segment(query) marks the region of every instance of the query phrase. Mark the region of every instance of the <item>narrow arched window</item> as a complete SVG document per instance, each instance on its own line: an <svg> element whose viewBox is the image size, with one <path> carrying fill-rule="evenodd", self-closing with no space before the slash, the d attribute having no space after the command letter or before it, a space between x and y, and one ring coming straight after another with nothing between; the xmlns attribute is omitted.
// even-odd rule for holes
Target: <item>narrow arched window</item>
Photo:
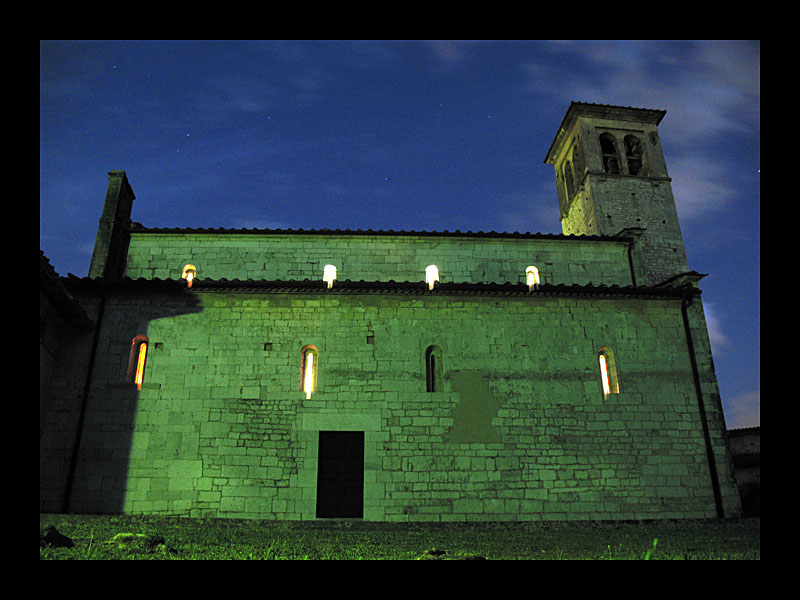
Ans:
<svg viewBox="0 0 800 600"><path fill-rule="evenodd" d="M195 266L191 264L188 264L183 267L182 272L181 278L187 280L187 287L191 288L193 282L196 277L197 270Z"/></svg>
<svg viewBox="0 0 800 600"><path fill-rule="evenodd" d="M607 347L601 347L598 353L598 358L601 382L604 396L611 394L618 394L620 391L616 362L613 351Z"/></svg>
<svg viewBox="0 0 800 600"><path fill-rule="evenodd" d="M312 345L303 346L301 353L302 358L301 367L301 381L300 390L306 392L306 398L310 399L312 392L316 391L317 387L317 378L319 358L318 351L316 347Z"/></svg>
<svg viewBox="0 0 800 600"><path fill-rule="evenodd" d="M530 289L532 289L534 285L538 285L540 282L540 276L537 267L533 266L528 266L525 271L526 275L526 282Z"/></svg>
<svg viewBox="0 0 800 600"><path fill-rule="evenodd" d="M426 363L426 392L437 392L442 391L442 354L441 350L438 346L432 345L426 349L425 359Z"/></svg>
<svg viewBox="0 0 800 600"><path fill-rule="evenodd" d="M579 138L576 137L574 143L571 157L572 159L572 171L576 188L582 180L585 170L585 162L581 145L579 142Z"/></svg>
<svg viewBox="0 0 800 600"><path fill-rule="evenodd" d="M433 290L435 283L439 281L439 273L437 265L429 265L426 269L426 278L425 280L428 285L429 290Z"/></svg>
<svg viewBox="0 0 800 600"><path fill-rule="evenodd" d="M574 187L574 178L571 161L566 161L564 165L563 174L564 179L565 183L567 196L568 200L572 199L575 191Z"/></svg>
<svg viewBox="0 0 800 600"><path fill-rule="evenodd" d="M142 333L133 338L130 351L127 371L126 376L126 382L136 384L138 389L140 389L144 379L149 341L148 337Z"/></svg>
<svg viewBox="0 0 800 600"><path fill-rule="evenodd" d="M324 268L323 280L328 283L327 284L328 289L333 287L333 283L336 279L337 274L337 270L336 266L330 264L326 264Z"/></svg>
<svg viewBox="0 0 800 600"><path fill-rule="evenodd" d="M599 137L602 159L603 169L605 173L614 174L619 174L620 172L618 159L616 139L610 133L602 133Z"/></svg>
<svg viewBox="0 0 800 600"><path fill-rule="evenodd" d="M643 154L641 141L635 135L627 135L624 139L624 144L625 148L628 171L630 175L637 175L642 174L642 160Z"/></svg>

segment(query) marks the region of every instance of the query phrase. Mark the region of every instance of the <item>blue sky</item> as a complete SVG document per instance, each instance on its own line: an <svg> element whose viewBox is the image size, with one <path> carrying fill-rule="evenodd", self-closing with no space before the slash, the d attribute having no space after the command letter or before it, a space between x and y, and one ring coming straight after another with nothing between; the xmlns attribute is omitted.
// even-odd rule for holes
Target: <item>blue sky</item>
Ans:
<svg viewBox="0 0 800 600"><path fill-rule="evenodd" d="M553 167L542 161L571 100L667 110L659 128L691 269L710 274L701 283L728 428L760 425L760 43L749 41L223 41L212 42L120 41L44 41L40 43L40 246L58 273L86 277L110 170L125 169L137 197L131 218L149 227L313 228L560 232Z"/></svg>

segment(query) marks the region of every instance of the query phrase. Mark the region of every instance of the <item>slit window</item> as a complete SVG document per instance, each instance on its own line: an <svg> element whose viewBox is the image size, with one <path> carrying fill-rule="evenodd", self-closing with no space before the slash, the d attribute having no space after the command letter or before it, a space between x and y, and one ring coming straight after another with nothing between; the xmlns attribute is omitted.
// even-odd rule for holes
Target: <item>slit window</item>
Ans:
<svg viewBox="0 0 800 600"><path fill-rule="evenodd" d="M430 265L425 269L426 277L425 281L428 284L429 290L433 290L435 283L439 281L439 273L437 265Z"/></svg>
<svg viewBox="0 0 800 600"><path fill-rule="evenodd" d="M430 393L443 391L442 388L442 354L441 350L438 346L432 345L427 348L425 353L426 369L426 391Z"/></svg>
<svg viewBox="0 0 800 600"><path fill-rule="evenodd" d="M306 393L306 398L310 399L312 392L316 391L317 387L318 357L318 351L316 347L310 345L304 347L302 351L301 376L301 384L300 389Z"/></svg>
<svg viewBox="0 0 800 600"><path fill-rule="evenodd" d="M570 161L566 161L564 165L563 173L563 177L565 182L567 197L568 201L572 199L574 195L575 191L574 187L574 180L572 168Z"/></svg>
<svg viewBox="0 0 800 600"><path fill-rule="evenodd" d="M143 381L147 350L148 346L147 342L142 342L139 346L138 356L136 369L135 374L135 383L137 384L137 388L141 390L141 385Z"/></svg>
<svg viewBox="0 0 800 600"><path fill-rule="evenodd" d="M137 389L141 389L141 386L144 380L149 343L149 339L144 334L139 334L133 338L131 345L126 381L137 385Z"/></svg>
<svg viewBox="0 0 800 600"><path fill-rule="evenodd" d="M598 353L598 358L601 382L604 396L611 394L618 394L620 391L616 363L613 351L607 347L602 347Z"/></svg>
<svg viewBox="0 0 800 600"><path fill-rule="evenodd" d="M336 266L330 264L326 264L324 268L323 280L328 283L327 284L328 289L333 287L333 283L336 279L337 275L337 270Z"/></svg>

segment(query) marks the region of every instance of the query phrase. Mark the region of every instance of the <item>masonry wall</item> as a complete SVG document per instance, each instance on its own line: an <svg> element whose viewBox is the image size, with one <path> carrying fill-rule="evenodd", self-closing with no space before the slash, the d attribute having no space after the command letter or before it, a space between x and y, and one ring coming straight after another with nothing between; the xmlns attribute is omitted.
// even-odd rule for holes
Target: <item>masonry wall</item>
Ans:
<svg viewBox="0 0 800 600"><path fill-rule="evenodd" d="M40 510L44 512L120 512L124 502L133 432L137 425L138 393L136 386L125 382L132 337L146 331L149 323L157 319L198 310L196 297L183 292L178 285L149 287L125 286L108 289L106 285L85 279L82 284L63 280L74 287L75 297L92 321L99 324L99 331L74 332L61 339L58 358L51 366L48 384L49 392L40 407ZM71 469L75 474L71 502L66 503L66 496ZM78 435L81 410L85 412L82 435ZM72 461L78 447L77 461Z"/></svg>
<svg viewBox="0 0 800 600"><path fill-rule="evenodd" d="M52 379L52 373L57 367L61 339L70 334L62 324L63 320L46 296L40 293L40 303L39 307L40 317L40 422L43 410L48 403L50 391L49 386ZM44 424L40 423L40 435Z"/></svg>
<svg viewBox="0 0 800 600"><path fill-rule="evenodd" d="M634 258L636 262L639 285L655 285L676 274L685 272L689 270L672 191L668 180L593 174L585 179L584 190L576 200L576 206L589 204L585 197L591 198L593 216L599 224L599 228L583 230L601 233L607 235L611 232L617 233L631 227L645 229L640 241L635 247ZM569 218L562 221L565 233L580 235L583 224L572 222L572 209Z"/></svg>
<svg viewBox="0 0 800 600"><path fill-rule="evenodd" d="M632 285L627 243L620 241L581 240L559 236L527 237L454 237L431 235L373 235L274 233L159 233L138 229L132 235L125 275L132 278L179 279L186 263L197 267L197 277L209 279L302 280L321 280L324 266L329 263L337 266L339 280L366 281L424 281L426 266L437 264L441 282L462 282L525 283L525 268L532 265L539 269L542 283L587 285Z"/></svg>
<svg viewBox="0 0 800 600"><path fill-rule="evenodd" d="M81 408L82 394L87 376L93 336L93 331L67 330L52 325L59 322L54 316L51 303L40 297L40 318L45 317L48 324L44 338L40 343L40 510L50 512L64 511L63 502ZM95 319L97 304L95 300L87 298L83 307L90 318Z"/></svg>
<svg viewBox="0 0 800 600"><path fill-rule="evenodd" d="M106 302L98 359L88 400L86 424L71 506L74 511L275 519L314 519L319 430L365 431L364 520L396 521L603 519L714 517L715 508L678 300L475 296L189 292L113 293ZM152 344L142 390L122 381L132 336L145 332ZM602 345L614 348L622 393L603 397L596 355ZM318 389L309 400L300 389L301 347L313 343L319 350ZM433 343L442 349L444 392L425 392L424 350ZM54 379L55 393L70 399L83 382L60 374ZM723 465L723 489L734 511L736 491ZM57 490L45 487L41 493L43 510L52 510Z"/></svg>

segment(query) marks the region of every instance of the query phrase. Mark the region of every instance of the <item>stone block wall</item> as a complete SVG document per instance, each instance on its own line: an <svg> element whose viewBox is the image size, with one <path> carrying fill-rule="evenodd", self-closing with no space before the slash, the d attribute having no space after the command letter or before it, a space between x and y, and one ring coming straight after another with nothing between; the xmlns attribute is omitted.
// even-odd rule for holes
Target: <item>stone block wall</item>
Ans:
<svg viewBox="0 0 800 600"><path fill-rule="evenodd" d="M433 263L439 268L440 282L497 283L525 283L525 268L532 265L538 267L542 283L587 285L632 285L627 243L623 241L583 240L561 236L522 236L506 235L475 237L468 236L364 234L236 233L190 232L162 233L137 229L132 235L125 275L132 278L179 279L186 263L197 267L197 277L209 279L300 280L321 280L325 264L337 266L337 279L357 281L425 281L425 268Z"/></svg>
<svg viewBox="0 0 800 600"><path fill-rule="evenodd" d="M637 270L642 275L636 279L639 285L655 285L677 274L689 271L688 264L672 191L668 180L623 177L611 175L596 175L588 178L586 187L594 199L594 209L600 233L607 235L615 234L627 228L643 228L644 232L634 254ZM570 229L569 233L580 234L579 229Z"/></svg>
<svg viewBox="0 0 800 600"><path fill-rule="evenodd" d="M107 299L100 344L104 351L95 368L73 494L73 511L273 519L315 519L319 431L364 431L364 519L383 521L439 521L672 518L716 516L678 300L472 296L255 293L183 291L115 294ZM141 391L122 380L133 335L147 334L151 346ZM603 396L597 360L599 346L613 347L619 373L621 393ZM300 351L308 343L319 348L318 387L309 399L300 389ZM442 392L425 392L425 349L433 343L441 349L444 385ZM56 391L70 398L83 382L56 378Z"/></svg>

